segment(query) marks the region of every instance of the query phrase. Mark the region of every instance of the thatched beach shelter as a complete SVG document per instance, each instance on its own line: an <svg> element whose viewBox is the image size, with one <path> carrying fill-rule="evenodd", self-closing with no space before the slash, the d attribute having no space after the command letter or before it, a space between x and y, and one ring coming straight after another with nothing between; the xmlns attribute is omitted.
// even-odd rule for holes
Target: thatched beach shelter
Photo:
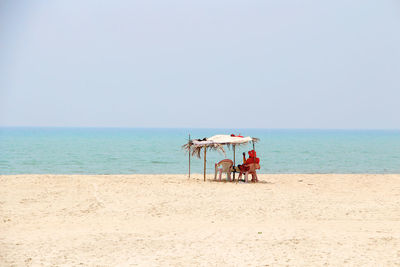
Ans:
<svg viewBox="0 0 400 267"><path fill-rule="evenodd" d="M215 135L209 138L197 139L191 140L189 134L189 140L187 144L183 145L183 149L187 151L189 155L189 178L190 176L190 157L195 156L201 159L201 150L203 150L204 156L204 182L206 178L206 159L207 149L212 150L220 151L226 155L225 151L224 146L231 147L233 148L233 160L235 166L235 152L236 146L244 145L250 142L254 143L253 144L253 150L254 148L254 144L260 140L254 137L247 137L231 135Z"/></svg>

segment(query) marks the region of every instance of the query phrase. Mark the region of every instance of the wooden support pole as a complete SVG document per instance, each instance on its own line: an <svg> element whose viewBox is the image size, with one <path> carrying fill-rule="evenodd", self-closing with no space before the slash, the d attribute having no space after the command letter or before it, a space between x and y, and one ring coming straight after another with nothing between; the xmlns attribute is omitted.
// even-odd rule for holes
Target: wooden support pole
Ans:
<svg viewBox="0 0 400 267"><path fill-rule="evenodd" d="M189 144L188 142L189 152L189 166L188 173L189 171L188 175L188 178L190 178L191 168L191 146L190 141L191 143L190 137L190 133L189 135L189 142L188 140Z"/></svg>
<svg viewBox="0 0 400 267"><path fill-rule="evenodd" d="M233 165L235 169L236 164L235 163L235 146L233 143L233 151L234 165ZM235 173L236 173L234 168L233 173L233 180L235 180Z"/></svg>
<svg viewBox="0 0 400 267"><path fill-rule="evenodd" d="M233 145L233 153L234 165L236 165L235 162L235 145Z"/></svg>
<svg viewBox="0 0 400 267"><path fill-rule="evenodd" d="M204 147L204 181L206 181L206 149L207 149L205 145Z"/></svg>

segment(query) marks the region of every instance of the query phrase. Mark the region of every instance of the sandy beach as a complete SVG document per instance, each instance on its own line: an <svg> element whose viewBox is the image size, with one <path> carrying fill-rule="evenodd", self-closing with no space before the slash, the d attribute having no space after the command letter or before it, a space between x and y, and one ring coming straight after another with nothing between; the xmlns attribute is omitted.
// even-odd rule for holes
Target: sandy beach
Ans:
<svg viewBox="0 0 400 267"><path fill-rule="evenodd" d="M203 182L199 173L189 180L185 175L0 175L0 266L167 266L323 266L400 266L400 175L378 175L302 174L260 175L260 184L228 183L211 181Z"/></svg>

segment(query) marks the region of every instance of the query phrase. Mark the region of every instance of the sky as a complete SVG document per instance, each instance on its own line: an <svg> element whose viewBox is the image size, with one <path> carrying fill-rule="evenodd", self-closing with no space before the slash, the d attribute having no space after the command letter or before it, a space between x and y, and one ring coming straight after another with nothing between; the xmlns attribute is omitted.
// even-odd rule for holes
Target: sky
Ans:
<svg viewBox="0 0 400 267"><path fill-rule="evenodd" d="M31 1L0 0L0 126L115 127L185 127L208 128L287 128L348 129L400 129L400 1L396 0L274 1L237 0L167 1L101 1L97 0Z"/></svg>

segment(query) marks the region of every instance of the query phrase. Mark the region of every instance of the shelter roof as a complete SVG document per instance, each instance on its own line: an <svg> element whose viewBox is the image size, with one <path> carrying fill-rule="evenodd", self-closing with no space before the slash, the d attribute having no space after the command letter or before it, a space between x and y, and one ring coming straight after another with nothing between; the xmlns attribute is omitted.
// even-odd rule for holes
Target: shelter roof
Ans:
<svg viewBox="0 0 400 267"><path fill-rule="evenodd" d="M189 142L182 147L194 155L200 158L200 151L204 148L211 149L223 152L225 155L225 150L223 146L225 145L230 146L242 145L246 144L251 141L258 142L259 138L228 135L215 135L208 138L189 140Z"/></svg>
<svg viewBox="0 0 400 267"><path fill-rule="evenodd" d="M233 136L229 135L215 135L211 137L202 140L193 140L193 145L200 146L206 146L214 144L219 144L223 145L232 144L244 144L254 140L253 139L252 137Z"/></svg>

